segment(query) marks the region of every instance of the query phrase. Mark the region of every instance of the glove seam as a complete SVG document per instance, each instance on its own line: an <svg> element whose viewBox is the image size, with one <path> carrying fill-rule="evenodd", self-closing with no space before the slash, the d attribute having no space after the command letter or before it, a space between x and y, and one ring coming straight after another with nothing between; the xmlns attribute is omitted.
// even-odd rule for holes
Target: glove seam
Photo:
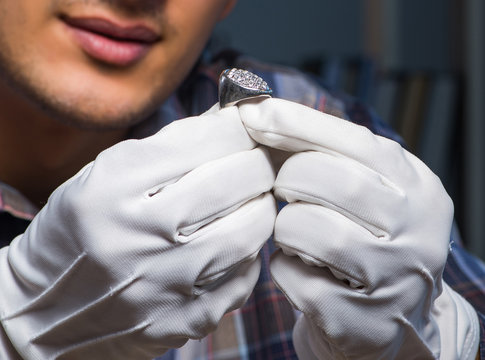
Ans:
<svg viewBox="0 0 485 360"><path fill-rule="evenodd" d="M57 352L53 358L57 359L59 356L68 354L70 352L79 348L88 346L94 343L100 343L113 338L120 337L124 335L128 335L140 331L142 331L149 327L152 324L148 321L145 321L135 326L127 329L114 332L107 335L84 341L80 343L69 346L65 350L61 352Z"/></svg>
<svg viewBox="0 0 485 360"><path fill-rule="evenodd" d="M102 302L108 298L113 296L122 291L138 279L137 276L132 275L124 281L120 283L115 287L110 287L109 291L94 301L78 310L62 318L51 325L32 337L30 340L34 342L42 338L42 336L48 333L54 328L67 322L71 319L83 313L92 309Z"/></svg>
<svg viewBox="0 0 485 360"><path fill-rule="evenodd" d="M234 264L233 264L228 267L213 274L209 275L202 279L197 279L194 284L193 295L199 296L202 295L208 291L206 288L211 288L237 270L241 265L246 263L253 262L258 256L263 244L261 247L248 256Z"/></svg>
<svg viewBox="0 0 485 360"><path fill-rule="evenodd" d="M347 272L339 268L334 265L317 258L305 253L304 250L299 248L295 246L289 246L287 245L281 246L282 242L280 242L274 239L274 243L281 248L284 254L288 256L297 256L306 264L305 260L301 257L300 253L301 253L310 258L321 263L321 265L314 264L313 266L320 268L328 268L332 274L336 279L345 283L342 279L340 279L333 273L332 269L337 271L341 273L346 276L345 280L350 281L349 279L353 280L357 283L359 283L359 286L355 288L349 285L350 289L360 293L368 293L369 287L362 279L358 279L351 275ZM285 252L286 249L292 250L292 252Z"/></svg>
<svg viewBox="0 0 485 360"><path fill-rule="evenodd" d="M84 250L57 278L52 284L51 284L43 291L33 299L26 304L22 306L18 309L9 314L4 315L0 320L3 321L7 321L22 314L26 312L34 309L36 305L48 296L60 285L69 278L69 277L80 265L87 256L87 254Z"/></svg>

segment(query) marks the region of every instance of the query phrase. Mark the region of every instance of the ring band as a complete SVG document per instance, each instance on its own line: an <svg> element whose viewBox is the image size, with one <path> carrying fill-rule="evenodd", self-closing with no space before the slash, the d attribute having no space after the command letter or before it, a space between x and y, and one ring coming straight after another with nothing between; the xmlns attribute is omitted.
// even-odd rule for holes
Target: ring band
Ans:
<svg viewBox="0 0 485 360"><path fill-rule="evenodd" d="M227 69L222 72L219 79L219 102L220 108L223 108L237 104L241 100L263 96L268 97L272 97L272 90L262 78L246 70L233 68L231 69Z"/></svg>

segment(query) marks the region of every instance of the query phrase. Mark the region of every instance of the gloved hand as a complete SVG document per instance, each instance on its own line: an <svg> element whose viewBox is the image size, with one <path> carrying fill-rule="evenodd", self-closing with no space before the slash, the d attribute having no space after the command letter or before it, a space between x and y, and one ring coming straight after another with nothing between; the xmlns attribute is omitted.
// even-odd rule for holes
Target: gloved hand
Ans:
<svg viewBox="0 0 485 360"><path fill-rule="evenodd" d="M105 151L52 194L47 203L25 232L0 252L0 299L1 323L15 348L26 359L148 359L161 354L169 348L182 346L189 338L201 338L214 329L224 314L242 305L250 294L259 276L260 266L258 252L272 232L276 215L275 203L270 191L274 183L274 172L266 153L250 138L241 122L237 108L233 107L220 111L215 107L203 116L176 121L148 139L123 142Z"/></svg>
<svg viewBox="0 0 485 360"><path fill-rule="evenodd" d="M453 213L453 205L437 177L419 160L393 141L374 135L365 128L297 104L275 99L269 99L259 103L244 103L239 106L242 119L252 137L260 143L292 154L279 171L274 188L276 198L289 202L276 217L275 242L282 248L272 257L271 270L274 281L295 307L304 313L295 327L294 340L300 359L474 359L478 346L478 318L472 307L442 281L442 275L448 252Z"/></svg>

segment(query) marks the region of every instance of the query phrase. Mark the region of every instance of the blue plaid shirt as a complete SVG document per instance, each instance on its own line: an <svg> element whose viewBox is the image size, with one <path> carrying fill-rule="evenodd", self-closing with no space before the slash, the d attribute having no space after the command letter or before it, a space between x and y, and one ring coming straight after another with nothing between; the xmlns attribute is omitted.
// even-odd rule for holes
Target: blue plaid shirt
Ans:
<svg viewBox="0 0 485 360"><path fill-rule="evenodd" d="M401 143L402 139L384 123L365 105L350 97L335 96L328 91L315 79L292 69L261 63L233 52L226 52L206 63L201 62L178 90L163 105L156 114L132 129L131 137L140 138L151 135L167 124L174 120L202 113L217 102L217 89L219 73L227 67L245 68L263 77L274 91L274 96L294 101L367 127L376 134L390 138ZM263 264L259 280L250 298L242 308L225 315L216 331L200 341L190 341L183 348L171 351L160 358L164 360L207 359L252 359L269 360L297 359L292 342L292 330L295 320L295 311L270 279L269 258L274 249L273 243L269 240L261 252ZM451 235L450 252L444 274L444 278L448 284L469 301L477 311L480 321L481 334L480 347L480 359L485 359L485 264L465 251L455 226ZM0 182L0 246L7 245L15 235L23 231L37 211L24 197L15 190Z"/></svg>

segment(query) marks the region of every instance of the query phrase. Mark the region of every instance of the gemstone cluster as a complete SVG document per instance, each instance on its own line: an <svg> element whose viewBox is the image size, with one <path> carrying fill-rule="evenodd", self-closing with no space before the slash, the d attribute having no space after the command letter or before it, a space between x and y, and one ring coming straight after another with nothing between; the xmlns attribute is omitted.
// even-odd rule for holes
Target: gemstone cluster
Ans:
<svg viewBox="0 0 485 360"><path fill-rule="evenodd" d="M226 76L231 80L238 84L238 85L249 89L267 92L267 91L271 90L270 89L267 83L260 77L248 71L234 68L227 71Z"/></svg>

